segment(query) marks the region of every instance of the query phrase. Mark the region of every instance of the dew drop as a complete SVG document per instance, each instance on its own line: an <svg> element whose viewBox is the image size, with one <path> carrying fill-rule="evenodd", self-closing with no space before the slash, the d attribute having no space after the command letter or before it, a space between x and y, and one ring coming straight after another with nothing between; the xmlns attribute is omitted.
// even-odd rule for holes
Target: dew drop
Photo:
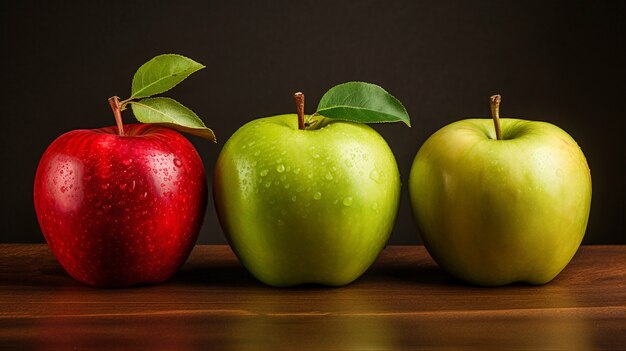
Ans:
<svg viewBox="0 0 626 351"><path fill-rule="evenodd" d="M269 188L271 185L272 184L271 181L266 182L264 185L266 188Z"/></svg>
<svg viewBox="0 0 626 351"><path fill-rule="evenodd" d="M266 169L265 169L260 172L260 176L263 177L267 175L268 174L268 170Z"/></svg>
<svg viewBox="0 0 626 351"><path fill-rule="evenodd" d="M375 202L371 205L371 207L373 210L377 210L378 208L378 204L379 203Z"/></svg>
<svg viewBox="0 0 626 351"><path fill-rule="evenodd" d="M316 159L320 157L320 155L316 153L317 154L313 154L312 157Z"/></svg>
<svg viewBox="0 0 626 351"><path fill-rule="evenodd" d="M343 205L346 206L351 206L353 201L353 198L350 196L343 198Z"/></svg>
<svg viewBox="0 0 626 351"><path fill-rule="evenodd" d="M64 186L61 186L60 190L62 193L66 193L64 192L68 189Z"/></svg>
<svg viewBox="0 0 626 351"><path fill-rule="evenodd" d="M127 186L127 184L125 183L120 183L119 186L120 190L124 190Z"/></svg>
<svg viewBox="0 0 626 351"><path fill-rule="evenodd" d="M284 172L285 170L285 166L283 164L279 164L276 168L276 171L280 173Z"/></svg>
<svg viewBox="0 0 626 351"><path fill-rule="evenodd" d="M109 188L109 183L104 183L100 185L101 189L105 190Z"/></svg>
<svg viewBox="0 0 626 351"><path fill-rule="evenodd" d="M123 165L128 166L133 162L132 158L127 158L129 159L125 159L122 161Z"/></svg>
<svg viewBox="0 0 626 351"><path fill-rule="evenodd" d="M173 161L173 162L175 166L180 168L182 166L182 162L178 159L176 157Z"/></svg>
<svg viewBox="0 0 626 351"><path fill-rule="evenodd" d="M321 191L320 193L319 191L315 193L313 197L316 200L320 200L322 196Z"/></svg>
<svg viewBox="0 0 626 351"><path fill-rule="evenodd" d="M133 192L135 190L136 186L136 182L134 179L131 183L131 184L128 190L130 191L128 192Z"/></svg>
<svg viewBox="0 0 626 351"><path fill-rule="evenodd" d="M277 221L277 222L279 226L280 226L284 225L284 221L280 219Z"/></svg>
<svg viewBox="0 0 626 351"><path fill-rule="evenodd" d="M294 202L296 202L297 198L297 196L295 195L291 197L291 201Z"/></svg>
<svg viewBox="0 0 626 351"><path fill-rule="evenodd" d="M287 182L284 186L285 190L286 189L290 188L290 184L288 183Z"/></svg>
<svg viewBox="0 0 626 351"><path fill-rule="evenodd" d="M293 171L294 174L299 174L300 172L300 168L295 168Z"/></svg>
<svg viewBox="0 0 626 351"><path fill-rule="evenodd" d="M260 155L260 151L258 150L254 152L254 156L259 156Z"/></svg>
<svg viewBox="0 0 626 351"><path fill-rule="evenodd" d="M329 172L327 172L325 176L325 177L327 180L331 180L333 179L333 175Z"/></svg>

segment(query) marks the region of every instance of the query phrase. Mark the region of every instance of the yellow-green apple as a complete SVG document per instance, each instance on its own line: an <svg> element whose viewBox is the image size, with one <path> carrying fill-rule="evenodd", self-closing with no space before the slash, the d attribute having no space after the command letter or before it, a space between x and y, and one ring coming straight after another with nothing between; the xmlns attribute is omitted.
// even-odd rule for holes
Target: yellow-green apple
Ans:
<svg viewBox="0 0 626 351"><path fill-rule="evenodd" d="M427 140L416 155L409 178L409 191L415 218L426 248L439 265L451 274L470 283L489 286L498 286L518 281L533 284L543 284L552 280L569 262L577 250L585 233L590 209L592 188L590 171L583 153L571 136L555 125L543 122L504 118L499 120L499 94L491 98L493 119L472 119L462 120L443 127Z"/></svg>

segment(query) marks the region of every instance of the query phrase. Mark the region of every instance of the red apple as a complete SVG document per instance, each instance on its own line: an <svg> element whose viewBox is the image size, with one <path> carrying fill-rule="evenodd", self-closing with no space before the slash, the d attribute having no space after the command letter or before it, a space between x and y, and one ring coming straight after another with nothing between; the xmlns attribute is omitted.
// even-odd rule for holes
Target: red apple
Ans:
<svg viewBox="0 0 626 351"><path fill-rule="evenodd" d="M34 203L40 226L51 250L68 274L79 281L92 286L109 287L159 283L169 279L185 261L194 246L202 223L207 201L207 188L203 164L193 145L176 131L165 127L147 124L124 125L125 134L120 136L116 127L87 130L74 130L60 136L46 150L37 169L34 188Z"/></svg>

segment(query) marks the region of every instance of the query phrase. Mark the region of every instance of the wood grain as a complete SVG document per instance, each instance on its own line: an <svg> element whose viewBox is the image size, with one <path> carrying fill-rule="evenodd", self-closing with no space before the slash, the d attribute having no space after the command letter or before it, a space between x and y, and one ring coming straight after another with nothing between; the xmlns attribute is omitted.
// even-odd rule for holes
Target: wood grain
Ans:
<svg viewBox="0 0 626 351"><path fill-rule="evenodd" d="M0 245L0 350L132 349L169 350L204 349L271 350L353 350L442 349L605 350L626 349L626 246L583 246L570 265L552 282L543 286L513 285L500 288L478 288L455 280L441 271L421 246L387 247L373 267L359 280L343 288L308 286L286 289L271 288L259 283L245 271L227 246L197 246L179 274L167 284L120 289L97 289L83 286L65 274L45 245Z"/></svg>

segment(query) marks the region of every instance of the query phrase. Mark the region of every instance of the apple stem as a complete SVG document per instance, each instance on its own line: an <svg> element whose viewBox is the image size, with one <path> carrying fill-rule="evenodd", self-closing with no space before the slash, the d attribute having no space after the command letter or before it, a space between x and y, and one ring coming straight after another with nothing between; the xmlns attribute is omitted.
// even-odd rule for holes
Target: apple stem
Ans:
<svg viewBox="0 0 626 351"><path fill-rule="evenodd" d="M111 107L113 111L118 129L118 132L119 136L124 136L124 131L122 118L121 114L121 110L119 98L118 96L113 96L108 99L109 104Z"/></svg>
<svg viewBox="0 0 626 351"><path fill-rule="evenodd" d="M298 118L298 127L300 130L304 130L305 128L304 112L304 108L305 98L303 93L301 92L297 92L294 94L294 98L296 106Z"/></svg>
<svg viewBox="0 0 626 351"><path fill-rule="evenodd" d="M492 118L493 118L496 135L497 140L502 140L501 130L499 120L499 108L501 100L501 96L498 94L490 97L490 102Z"/></svg>

